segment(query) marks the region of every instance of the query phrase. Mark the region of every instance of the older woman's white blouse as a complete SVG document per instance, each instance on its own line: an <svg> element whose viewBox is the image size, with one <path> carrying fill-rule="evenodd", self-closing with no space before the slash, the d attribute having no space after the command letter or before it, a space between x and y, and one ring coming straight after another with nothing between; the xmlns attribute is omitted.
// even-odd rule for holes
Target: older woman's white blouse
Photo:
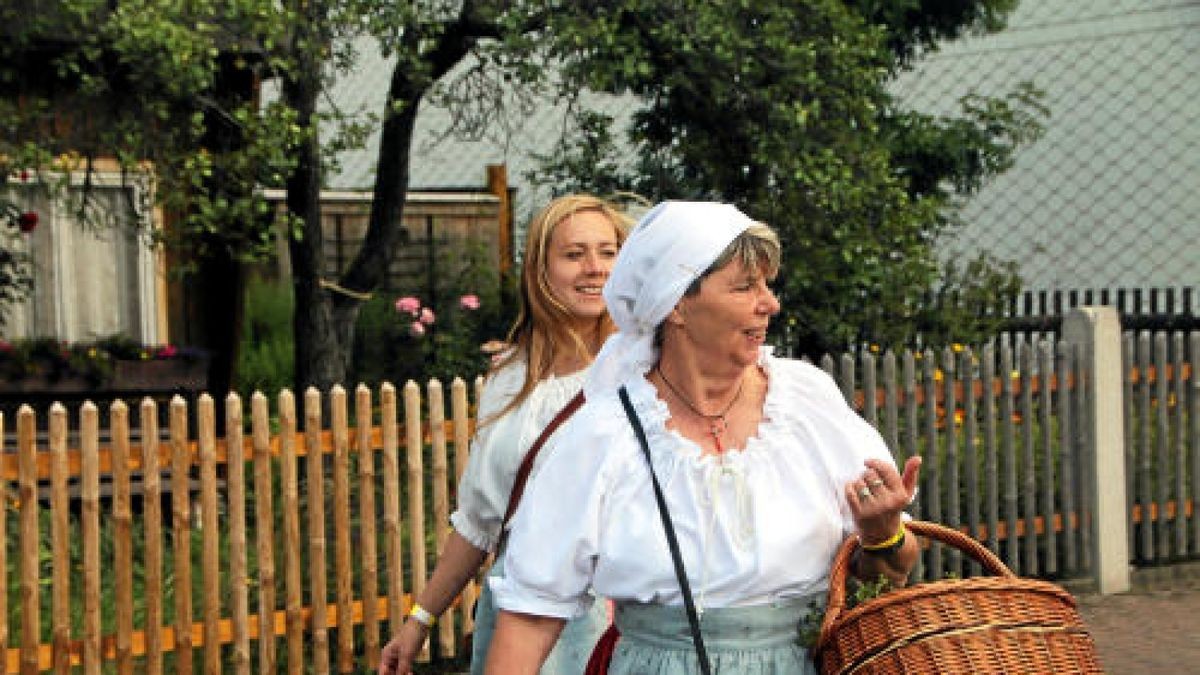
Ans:
<svg viewBox="0 0 1200 675"><path fill-rule="evenodd" d="M769 379L762 422L744 449L727 451L722 458L703 454L697 445L666 426L669 410L642 374L630 374L624 381L646 432L654 465L673 520L694 597L703 608L757 605L824 590L831 561L840 542L855 529L843 486L861 475L867 457L893 460L881 436L848 406L831 377L811 364L773 357L765 349L759 359ZM592 398L556 436L554 451L527 488L511 532L504 577L491 580L498 605L505 610L571 619L586 610L593 597L587 591L619 601L680 605L682 601L646 462L615 391L606 397Z"/></svg>
<svg viewBox="0 0 1200 675"><path fill-rule="evenodd" d="M561 377L551 376L541 381L520 405L480 428L472 442L467 466L458 484L456 510L451 516L451 523L457 532L477 548L490 552L496 545L517 471L527 451L545 427L581 388L586 374L586 369ZM476 420L486 421L507 405L521 389L526 373L526 363L518 360L489 375L478 402ZM549 441L535 460L533 474L537 472L551 453ZM554 435L562 435L562 427Z"/></svg>

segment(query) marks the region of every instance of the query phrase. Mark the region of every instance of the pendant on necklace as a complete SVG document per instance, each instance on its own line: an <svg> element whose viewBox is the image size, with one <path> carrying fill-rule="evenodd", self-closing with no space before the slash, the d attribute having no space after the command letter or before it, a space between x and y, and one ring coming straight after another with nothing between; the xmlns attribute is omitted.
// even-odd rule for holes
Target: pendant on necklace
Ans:
<svg viewBox="0 0 1200 675"><path fill-rule="evenodd" d="M710 426L710 433L713 437L716 450L719 456L724 450L721 439L727 428L727 423L724 417L717 417L709 420Z"/></svg>

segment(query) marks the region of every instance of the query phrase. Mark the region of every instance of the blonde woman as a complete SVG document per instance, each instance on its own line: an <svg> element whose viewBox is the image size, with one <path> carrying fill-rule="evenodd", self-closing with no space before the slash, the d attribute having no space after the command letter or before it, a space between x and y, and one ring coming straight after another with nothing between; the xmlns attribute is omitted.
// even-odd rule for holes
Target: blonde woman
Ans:
<svg viewBox="0 0 1200 675"><path fill-rule="evenodd" d="M600 198L579 194L554 199L533 219L528 228L521 281L521 309L509 336L510 349L490 372L478 405L479 430L474 440L467 468L459 483L457 509L451 517L453 529L427 585L417 597L412 612L382 652L380 675L411 673L413 659L427 638L434 617L444 612L500 542L505 515L520 465L529 449L581 389L587 368L601 345L614 330L601 293L630 222L620 210ZM594 643L608 622L601 602L596 604L596 610L570 622L540 672L574 674L582 672ZM497 612L490 589L485 586L477 608L471 672L481 674ZM503 575L504 555L500 550L489 576ZM535 472L546 455L539 453L533 465Z"/></svg>

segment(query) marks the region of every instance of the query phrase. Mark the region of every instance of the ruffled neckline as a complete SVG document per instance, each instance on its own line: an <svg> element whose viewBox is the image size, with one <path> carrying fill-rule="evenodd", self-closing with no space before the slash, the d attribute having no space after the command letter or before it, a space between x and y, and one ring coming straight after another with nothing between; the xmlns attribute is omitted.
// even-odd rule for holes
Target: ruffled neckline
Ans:
<svg viewBox="0 0 1200 675"><path fill-rule="evenodd" d="M775 435L774 431L783 418L781 397L783 388L779 382L777 364L768 347L760 352L758 364L768 379L762 418L755 433L747 439L744 448L732 448L719 455L711 453L705 454L697 443L666 425L671 417L668 403L659 396L658 390L641 374L629 382L632 404L646 432L652 455L656 463L665 462L664 466L674 466L683 462L701 470L718 464L723 468L737 468L757 456L769 452L773 446L766 440Z"/></svg>

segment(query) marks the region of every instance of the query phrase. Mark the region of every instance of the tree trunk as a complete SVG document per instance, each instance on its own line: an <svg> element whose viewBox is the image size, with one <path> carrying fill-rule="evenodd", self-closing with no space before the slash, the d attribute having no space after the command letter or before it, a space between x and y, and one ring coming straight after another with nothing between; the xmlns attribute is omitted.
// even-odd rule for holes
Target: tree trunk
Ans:
<svg viewBox="0 0 1200 675"><path fill-rule="evenodd" d="M301 222L301 238L289 238L294 302L293 332L295 355L295 386L298 394L311 385L325 392L334 384L344 382L348 366L347 350L343 346L335 319L329 291L323 285L325 267L320 201L321 176L320 159L320 140L317 126L316 103L320 91L318 80L319 64L309 63L307 68L301 67L299 76L285 82L282 90L284 99L298 114L298 118L310 133L297 152L298 164L286 182L288 213Z"/></svg>
<svg viewBox="0 0 1200 675"><path fill-rule="evenodd" d="M346 383L352 357L354 329L364 294L369 294L383 283L399 242L409 177L409 157L418 109L427 89L468 53L472 39L463 22L442 34L438 47L429 53L430 74L415 80L408 68L394 66L385 108L369 224L362 246L341 279L334 284L322 283L325 266L320 208L320 147L315 125L316 100L320 92L319 63L311 62L300 70L314 76L284 82L283 99L298 112L299 119L313 131L299 155L299 164L287 183L288 211L303 222L303 239L290 239L295 303L294 323L296 387L316 386L324 392L335 383Z"/></svg>

